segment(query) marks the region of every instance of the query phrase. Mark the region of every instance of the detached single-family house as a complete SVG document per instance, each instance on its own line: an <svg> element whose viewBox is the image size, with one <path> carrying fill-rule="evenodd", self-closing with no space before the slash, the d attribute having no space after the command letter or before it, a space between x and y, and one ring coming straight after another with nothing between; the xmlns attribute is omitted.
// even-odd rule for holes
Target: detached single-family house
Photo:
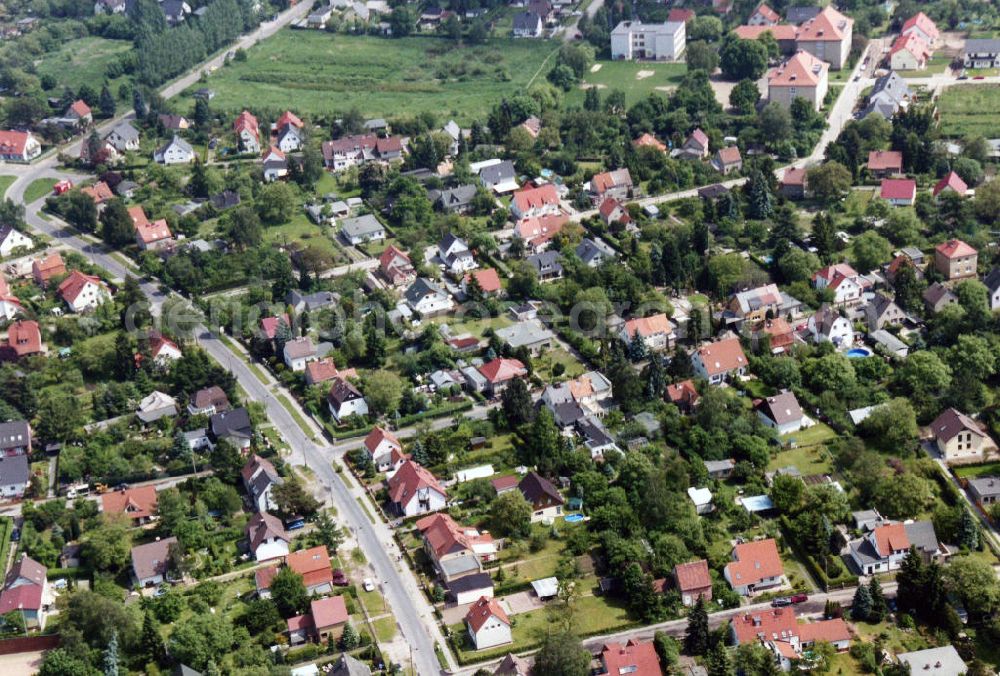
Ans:
<svg viewBox="0 0 1000 676"><path fill-rule="evenodd" d="M513 379L525 377L528 372L523 363L517 359L499 357L480 366L478 370L481 375L486 381L486 393L491 397L499 395Z"/></svg>
<svg viewBox="0 0 1000 676"><path fill-rule="evenodd" d="M470 165L470 170L479 176L480 180L484 187L498 194L503 194L518 189L517 176L513 163L509 160L494 160Z"/></svg>
<svg viewBox="0 0 1000 676"><path fill-rule="evenodd" d="M517 219L536 217L548 215L557 215L561 212L559 195L554 184L547 183L537 187L520 190L514 193L510 206L511 214Z"/></svg>
<svg viewBox="0 0 1000 676"><path fill-rule="evenodd" d="M733 172L739 172L742 168L742 157L738 146L728 146L718 150L711 162L712 166L720 173L724 175L728 175Z"/></svg>
<svg viewBox="0 0 1000 676"><path fill-rule="evenodd" d="M160 164L168 165L181 164L188 164L194 162L197 157L193 148L188 142L176 135L174 135L171 140L164 145L158 148L154 153L154 161Z"/></svg>
<svg viewBox="0 0 1000 676"><path fill-rule="evenodd" d="M889 150L876 150L869 153L867 164L867 169L870 175L875 178L885 178L903 174L903 157L902 152Z"/></svg>
<svg viewBox="0 0 1000 676"><path fill-rule="evenodd" d="M630 639L623 643L609 642L604 644L597 658L600 664L600 670L593 672L596 676L618 676L628 674L636 676L661 676L662 672L656 647L652 641L641 642L635 639Z"/></svg>
<svg viewBox="0 0 1000 676"><path fill-rule="evenodd" d="M328 408L331 414L338 423L351 416L366 416L369 412L368 404L361 392L345 378L339 376L333 379L327 398Z"/></svg>
<svg viewBox="0 0 1000 676"><path fill-rule="evenodd" d="M121 153L128 151L135 151L139 150L140 144L140 136L139 131L127 120L121 122L105 135L104 140Z"/></svg>
<svg viewBox="0 0 1000 676"><path fill-rule="evenodd" d="M963 54L963 64L966 69L1000 68L1000 39L992 38L979 38L975 39L966 39Z"/></svg>
<svg viewBox="0 0 1000 676"><path fill-rule="evenodd" d="M974 502L982 508L987 508L992 505L1000 502L1000 477L994 476L987 476L985 477L972 478L967 481L967 489Z"/></svg>
<svg viewBox="0 0 1000 676"><path fill-rule="evenodd" d="M240 407L216 413L209 418L209 435L214 443L225 441L240 450L245 451L249 449L253 434L253 427L247 408Z"/></svg>
<svg viewBox="0 0 1000 676"><path fill-rule="evenodd" d="M518 483L518 489L532 507L531 523L549 521L563 514L564 499L552 483L532 470Z"/></svg>
<svg viewBox="0 0 1000 676"><path fill-rule="evenodd" d="M406 290L404 296L407 305L416 313L423 317L430 317L451 311L454 306L454 302L449 294L431 280L420 276Z"/></svg>
<svg viewBox="0 0 1000 676"><path fill-rule="evenodd" d="M498 548L489 532L481 532L474 528L460 525L449 515L444 512L421 518L415 525L422 535L424 542L424 548L435 569L443 580L449 583L459 578L469 575L475 575L483 571L482 564L496 559ZM493 596L491 585L489 595Z"/></svg>
<svg viewBox="0 0 1000 676"><path fill-rule="evenodd" d="M379 258L379 271L384 279L394 286L400 286L412 282L416 276L416 272L408 255L391 243L382 253Z"/></svg>
<svg viewBox="0 0 1000 676"><path fill-rule="evenodd" d="M289 540L281 520L265 511L258 511L251 516L245 528L245 534L250 552L256 561L263 561L285 557L289 552Z"/></svg>
<svg viewBox="0 0 1000 676"><path fill-rule="evenodd" d="M188 406L188 413L193 416L198 415L212 415L229 409L230 405L227 395L221 387L214 385L197 391L190 399Z"/></svg>
<svg viewBox="0 0 1000 676"><path fill-rule="evenodd" d="M539 282L543 282L550 281L562 278L563 274L562 257L560 253L556 251L545 251L538 253L527 256L526 261L530 264L537 274Z"/></svg>
<svg viewBox="0 0 1000 676"><path fill-rule="evenodd" d="M15 361L21 358L43 353L45 349L42 340L38 322L31 320L18 320L11 323L8 327L8 336L5 343L0 344L0 359L7 361Z"/></svg>
<svg viewBox="0 0 1000 676"><path fill-rule="evenodd" d="M968 186L962 178L954 171L950 171L934 187L932 193L935 198L944 193L951 192L963 198L968 192Z"/></svg>
<svg viewBox="0 0 1000 676"><path fill-rule="evenodd" d="M304 371L308 363L318 358L317 351L310 338L303 337L287 341L284 345L283 350L283 359L286 366L294 372L299 372Z"/></svg>
<svg viewBox="0 0 1000 676"><path fill-rule="evenodd" d="M7 161L26 163L38 157L42 151L42 147L38 140L29 132L23 131L0 130L0 160Z"/></svg>
<svg viewBox="0 0 1000 676"><path fill-rule="evenodd" d="M380 426L375 426L365 438L364 445L377 471L382 472L397 468L406 459L402 454L402 445L398 438L387 430Z"/></svg>
<svg viewBox="0 0 1000 676"><path fill-rule="evenodd" d="M907 19L904 23L901 30L901 34L905 36L910 35L915 35L925 42L932 49L937 47L940 32L936 25L925 13L921 11Z"/></svg>
<svg viewBox="0 0 1000 676"><path fill-rule="evenodd" d="M915 203L917 188L915 179L883 179L880 186L880 197L888 202L893 206L911 206Z"/></svg>
<svg viewBox="0 0 1000 676"><path fill-rule="evenodd" d="M948 287L940 282L936 282L927 287L922 296L927 313L934 314L939 312L948 305L953 304L958 302L958 296Z"/></svg>
<svg viewBox="0 0 1000 676"><path fill-rule="evenodd" d="M911 94L904 78L893 70L877 79L871 93L868 98L868 104L862 111L861 115L862 119L873 113L877 114L889 121L899 110L907 108L911 98Z"/></svg>
<svg viewBox="0 0 1000 676"><path fill-rule="evenodd" d="M987 288L989 295L989 305L992 312L1000 308L1000 267L995 267L983 278L983 283Z"/></svg>
<svg viewBox="0 0 1000 676"><path fill-rule="evenodd" d="M32 276L35 283L44 289L52 279L66 274L66 266L60 254L56 252L32 261Z"/></svg>
<svg viewBox="0 0 1000 676"><path fill-rule="evenodd" d="M174 417L178 414L177 403L173 397L162 392L155 390L140 401L137 410L137 416L144 424L149 424L163 418L170 417Z"/></svg>
<svg viewBox="0 0 1000 676"><path fill-rule="evenodd" d="M748 596L759 590L780 586L785 583L783 565L774 539L766 539L738 544L733 548L732 561L724 567L724 577L734 591L743 596Z"/></svg>
<svg viewBox="0 0 1000 676"><path fill-rule="evenodd" d="M634 185L628 168L595 174L589 182L591 198L594 204L598 205L608 198L613 198L619 201L625 201L633 196L632 193Z"/></svg>
<svg viewBox="0 0 1000 676"><path fill-rule="evenodd" d="M288 175L288 160L284 151L276 146L271 146L262 154L262 172L265 181L272 182Z"/></svg>
<svg viewBox="0 0 1000 676"><path fill-rule="evenodd" d="M34 244L33 240L8 224L0 227L0 256L7 257L11 255L17 250L21 250L26 251L31 249Z"/></svg>
<svg viewBox="0 0 1000 676"><path fill-rule="evenodd" d="M739 321L754 323L763 321L770 317L779 316L783 301L782 295L776 284L768 284L759 287L735 293L731 298L727 306L727 314Z"/></svg>
<svg viewBox="0 0 1000 676"><path fill-rule="evenodd" d="M5 455L0 457L0 497L7 498L22 498L28 487L30 476L30 469L27 455Z"/></svg>
<svg viewBox="0 0 1000 676"><path fill-rule="evenodd" d="M495 268L489 268L476 270L466 274L461 285L462 291L468 295L470 289L473 286L472 281L473 279L484 296L495 296L503 293L503 288L498 274Z"/></svg>
<svg viewBox="0 0 1000 676"><path fill-rule="evenodd" d="M480 188L474 184L466 184L450 188L429 191L428 197L437 208L445 212L463 214L468 213L472 207L473 202Z"/></svg>
<svg viewBox="0 0 1000 676"><path fill-rule="evenodd" d="M170 568L170 552L171 546L180 546L176 537L167 537L145 544L136 546L131 549L132 575L134 584L140 588L156 586L164 581Z"/></svg>
<svg viewBox="0 0 1000 676"><path fill-rule="evenodd" d="M852 323L829 304L824 304L807 320L807 328L815 343L830 342L839 348L846 349L854 344L854 332Z"/></svg>
<svg viewBox="0 0 1000 676"><path fill-rule="evenodd" d="M542 18L536 13L529 11L517 12L513 17L512 32L514 38L539 38L543 36L544 32L544 24Z"/></svg>
<svg viewBox="0 0 1000 676"><path fill-rule="evenodd" d="M59 286L57 292L72 312L77 313L95 309L102 303L110 299L110 293L104 282L95 276L85 274L77 270L73 270L70 274Z"/></svg>
<svg viewBox="0 0 1000 676"><path fill-rule="evenodd" d="M241 470L241 478L243 486L252 504L254 510L265 512L277 509L277 504L273 498L272 491L274 486L280 485L283 481L273 464L268 460L255 454L247 462Z"/></svg>
<svg viewBox="0 0 1000 676"><path fill-rule="evenodd" d="M703 559L676 565L674 568L673 575L676 587L681 596L682 604L687 607L694 605L700 597L706 604L712 600L712 582L707 561Z"/></svg>
<svg viewBox="0 0 1000 676"><path fill-rule="evenodd" d="M674 325L664 312L646 317L630 319L624 323L620 337L624 342L629 343L638 337L645 345L648 350L659 352L671 349L675 338Z"/></svg>
<svg viewBox="0 0 1000 676"><path fill-rule="evenodd" d="M973 277L977 274L978 256L978 251L960 239L951 239L935 247L934 267L949 281Z"/></svg>
<svg viewBox="0 0 1000 676"><path fill-rule="evenodd" d="M596 268L609 261L614 261L617 257L615 250L600 238L595 237L593 238L584 238L575 250L577 256L587 267Z"/></svg>
<svg viewBox="0 0 1000 676"><path fill-rule="evenodd" d="M353 218L346 218L341 221L340 233L343 240L352 245L357 245L369 242L385 240L386 234L385 228L371 213Z"/></svg>
<svg viewBox="0 0 1000 676"><path fill-rule="evenodd" d="M948 463L971 463L982 462L988 453L997 449L996 443L992 439L976 421L953 408L947 408L931 423L929 430L939 453Z"/></svg>
<svg viewBox="0 0 1000 676"><path fill-rule="evenodd" d="M803 412L794 394L790 391L785 390L776 395L762 399L754 406L759 418L765 425L774 429L781 435L796 432L809 424L809 420Z"/></svg>
<svg viewBox="0 0 1000 676"><path fill-rule="evenodd" d="M526 251L536 253L546 250L554 237L558 234L569 221L569 217L564 213L560 213L520 219L515 226L514 235L524 243Z"/></svg>
<svg viewBox="0 0 1000 676"><path fill-rule="evenodd" d="M233 130L237 137L240 149L245 153L258 154L261 152L261 148L259 127L257 118L247 110L243 110L234 121Z"/></svg>
<svg viewBox="0 0 1000 676"><path fill-rule="evenodd" d="M682 159L704 160L708 158L710 152L709 148L710 142L708 137L702 129L696 128L687 138L678 150L674 154Z"/></svg>
<svg viewBox="0 0 1000 676"><path fill-rule="evenodd" d="M915 33L902 34L893 42L889 54L889 65L895 71L923 70L934 52L928 43Z"/></svg>
<svg viewBox="0 0 1000 676"><path fill-rule="evenodd" d="M897 655L898 662L907 668L909 674L925 674L929 676L947 676L960 675L968 673L968 667L956 649L952 644L939 647L926 649Z"/></svg>
<svg viewBox="0 0 1000 676"><path fill-rule="evenodd" d="M447 493L430 471L414 461L406 460L387 482L390 505L396 514L406 517L437 511L447 506Z"/></svg>
<svg viewBox="0 0 1000 676"><path fill-rule="evenodd" d="M47 567L22 553L6 576L3 590L0 594L0 616L18 612L27 629L44 629L47 611L51 601L47 577Z"/></svg>
<svg viewBox="0 0 1000 676"><path fill-rule="evenodd" d="M325 544L314 547L289 553L286 558L285 563L292 570L303 577L303 582L308 592L312 594L318 594L329 593L333 587L333 576L329 554Z"/></svg>
<svg viewBox="0 0 1000 676"><path fill-rule="evenodd" d="M862 537L849 543L849 554L863 575L872 575L898 569L912 546L925 562L940 560L947 555L947 550L943 549L939 543L932 523L928 521L918 521L905 523L890 523L877 525Z"/></svg>
<svg viewBox="0 0 1000 676"><path fill-rule="evenodd" d="M511 630L511 623L506 613L497 600L493 598L483 596L469 608L464 620L469 636L478 651L513 642Z"/></svg>
<svg viewBox="0 0 1000 676"><path fill-rule="evenodd" d="M438 254L441 261L452 274L458 274L469 271L478 266L468 245L460 238L448 232L438 244Z"/></svg>
<svg viewBox="0 0 1000 676"><path fill-rule="evenodd" d="M696 374L714 385L720 384L729 379L744 376L748 369L748 362L738 338L728 338L702 346L692 354L692 364Z"/></svg>
<svg viewBox="0 0 1000 676"><path fill-rule="evenodd" d="M865 316L869 331L873 332L882 329L887 325L900 325L906 318L906 313L896 304L891 296L883 293L876 293L872 299L865 307Z"/></svg>
<svg viewBox="0 0 1000 676"><path fill-rule="evenodd" d="M786 198L793 200L805 199L807 192L807 170L803 167L793 167L785 170L779 182L779 193Z"/></svg>
<svg viewBox="0 0 1000 676"><path fill-rule="evenodd" d="M762 2L757 7L751 14L747 20L746 25L753 26L773 26L778 25L781 21L781 16L766 4Z"/></svg>

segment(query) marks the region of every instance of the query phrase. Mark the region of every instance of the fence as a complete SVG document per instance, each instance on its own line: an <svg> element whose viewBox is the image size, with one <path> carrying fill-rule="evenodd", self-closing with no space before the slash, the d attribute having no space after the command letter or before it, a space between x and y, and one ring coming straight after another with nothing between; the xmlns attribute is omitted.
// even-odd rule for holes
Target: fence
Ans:
<svg viewBox="0 0 1000 676"><path fill-rule="evenodd" d="M52 635L46 635L22 637L0 640L0 655L6 655L47 650L53 649L59 645L61 639L57 633Z"/></svg>

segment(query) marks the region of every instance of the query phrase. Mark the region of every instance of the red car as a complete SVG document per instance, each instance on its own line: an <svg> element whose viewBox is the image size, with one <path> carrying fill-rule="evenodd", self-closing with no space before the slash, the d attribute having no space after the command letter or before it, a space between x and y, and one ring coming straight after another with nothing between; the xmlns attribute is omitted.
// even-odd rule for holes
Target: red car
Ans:
<svg viewBox="0 0 1000 676"><path fill-rule="evenodd" d="M797 604L805 602L808 600L808 596L805 594L796 594L792 595L790 599L793 604Z"/></svg>
<svg viewBox="0 0 1000 676"><path fill-rule="evenodd" d="M343 570L337 569L333 570L332 578L333 584L337 586L349 586L350 582L347 577Z"/></svg>

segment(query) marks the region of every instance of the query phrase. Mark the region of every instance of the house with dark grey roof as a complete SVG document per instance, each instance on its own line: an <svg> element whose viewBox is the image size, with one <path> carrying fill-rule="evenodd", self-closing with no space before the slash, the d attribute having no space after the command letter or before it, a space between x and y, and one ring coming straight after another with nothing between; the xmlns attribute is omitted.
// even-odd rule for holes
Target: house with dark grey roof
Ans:
<svg viewBox="0 0 1000 676"><path fill-rule="evenodd" d="M941 311L945 306L958 302L958 297L951 289L940 282L936 282L928 286L925 290L922 296L926 309L929 313L934 314Z"/></svg>
<svg viewBox="0 0 1000 676"><path fill-rule="evenodd" d="M862 112L862 117L875 113L889 120L902 108L907 106L911 97L911 93L904 78L894 71L890 71L889 73L876 79L871 93L868 98L868 104Z"/></svg>
<svg viewBox="0 0 1000 676"><path fill-rule="evenodd" d="M128 151L134 151L139 149L140 145L140 135L138 130L128 121L122 121L104 136L104 140L121 153Z"/></svg>
<svg viewBox="0 0 1000 676"><path fill-rule="evenodd" d="M241 201L240 195L237 191L226 189L219 193L210 197L209 200L216 209L223 210L235 207L240 205Z"/></svg>
<svg viewBox="0 0 1000 676"><path fill-rule="evenodd" d="M516 171L512 162L508 160L504 160L482 167L479 172L479 177L482 184L488 189L498 192L508 192L517 189Z"/></svg>
<svg viewBox="0 0 1000 676"><path fill-rule="evenodd" d="M513 18L513 36L516 38L539 38L543 36L544 32L544 23L541 17L536 13L529 11L516 13Z"/></svg>
<svg viewBox="0 0 1000 676"><path fill-rule="evenodd" d="M346 218L341 221L340 234L342 239L349 244L356 245L374 241L381 241L385 239L386 235L385 227L371 214L366 214L355 218Z"/></svg>
<svg viewBox="0 0 1000 676"><path fill-rule="evenodd" d="M562 507L564 503L564 499L552 483L532 470L518 483L518 488L524 497L532 507L531 523L534 523L552 519L562 514Z"/></svg>
<svg viewBox="0 0 1000 676"><path fill-rule="evenodd" d="M419 277L407 288L404 295L407 305L415 312L423 316L432 316L450 311L454 307L454 303L449 295L438 285L427 278Z"/></svg>
<svg viewBox="0 0 1000 676"><path fill-rule="evenodd" d="M372 676L371 670L366 664L344 652L334 664L332 671L328 672L329 676Z"/></svg>
<svg viewBox="0 0 1000 676"><path fill-rule="evenodd" d="M28 422L23 420L0 423L0 454L8 456L30 454L32 450L32 431Z"/></svg>
<svg viewBox="0 0 1000 676"><path fill-rule="evenodd" d="M438 245L438 256L447 269L454 274L458 274L470 271L478 266L469 247L465 241L449 232L443 236Z"/></svg>
<svg viewBox="0 0 1000 676"><path fill-rule="evenodd" d="M814 18L819 14L820 8L816 6L795 6L786 8L785 20L788 24L795 25L800 25Z"/></svg>
<svg viewBox="0 0 1000 676"><path fill-rule="evenodd" d="M548 281L562 278L563 274L563 267L561 263L562 257L558 251L548 250L541 253L531 255L527 257L527 261L535 271L540 282Z"/></svg>
<svg viewBox="0 0 1000 676"><path fill-rule="evenodd" d="M1000 477L994 476L987 476L970 479L968 481L967 488L970 496L976 503L982 507L987 507L1000 501Z"/></svg>
<svg viewBox="0 0 1000 676"><path fill-rule="evenodd" d="M576 248L575 253L585 265L592 268L598 267L607 261L613 261L616 257L616 253L612 247L599 238L584 238Z"/></svg>
<svg viewBox="0 0 1000 676"><path fill-rule="evenodd" d="M253 433L253 426L247 409L242 407L216 413L209 418L209 431L210 437L214 442L225 441L240 449L249 449Z"/></svg>
<svg viewBox="0 0 1000 676"><path fill-rule="evenodd" d="M478 187L473 184L467 184L445 189L429 191L428 197L435 207L443 211L462 214L466 213L471 209L472 203L478 191Z"/></svg>
<svg viewBox="0 0 1000 676"><path fill-rule="evenodd" d="M154 161L158 163L168 165L193 162L196 156L193 147L186 141L175 134L173 138L154 152Z"/></svg>
<svg viewBox="0 0 1000 676"><path fill-rule="evenodd" d="M969 39L965 41L963 55L964 67L973 69L988 68L1000 68L1000 39Z"/></svg>
<svg viewBox="0 0 1000 676"><path fill-rule="evenodd" d="M297 290L291 290L286 295L284 300L286 305L291 306L296 314L306 311L310 312L334 306L341 298L337 293L328 291L321 291L305 294Z"/></svg>
<svg viewBox="0 0 1000 676"><path fill-rule="evenodd" d="M19 498L23 496L28 486L30 475L28 459L27 455L14 455L10 456L0 456L0 496L7 498Z"/></svg>
<svg viewBox="0 0 1000 676"><path fill-rule="evenodd" d="M555 339L555 334L544 326L538 318L513 324L495 331L496 336L513 350L523 347L527 348L532 354L537 354L544 349L550 347Z"/></svg>
<svg viewBox="0 0 1000 676"><path fill-rule="evenodd" d="M576 428L584 441L584 445L589 451L593 459L601 458L609 451L621 452L614 439L604 426L600 419L592 415L588 415L576 421Z"/></svg>

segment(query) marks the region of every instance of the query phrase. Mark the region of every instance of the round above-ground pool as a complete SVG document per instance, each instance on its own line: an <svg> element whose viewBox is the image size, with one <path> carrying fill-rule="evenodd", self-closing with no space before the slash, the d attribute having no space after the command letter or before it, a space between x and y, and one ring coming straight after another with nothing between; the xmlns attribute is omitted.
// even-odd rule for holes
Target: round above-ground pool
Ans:
<svg viewBox="0 0 1000 676"><path fill-rule="evenodd" d="M564 516L564 521L574 523L584 521L584 515L577 513L575 514L571 514Z"/></svg>
<svg viewBox="0 0 1000 676"><path fill-rule="evenodd" d="M866 348L859 347L849 349L846 353L847 358L863 358L872 356L872 351Z"/></svg>

